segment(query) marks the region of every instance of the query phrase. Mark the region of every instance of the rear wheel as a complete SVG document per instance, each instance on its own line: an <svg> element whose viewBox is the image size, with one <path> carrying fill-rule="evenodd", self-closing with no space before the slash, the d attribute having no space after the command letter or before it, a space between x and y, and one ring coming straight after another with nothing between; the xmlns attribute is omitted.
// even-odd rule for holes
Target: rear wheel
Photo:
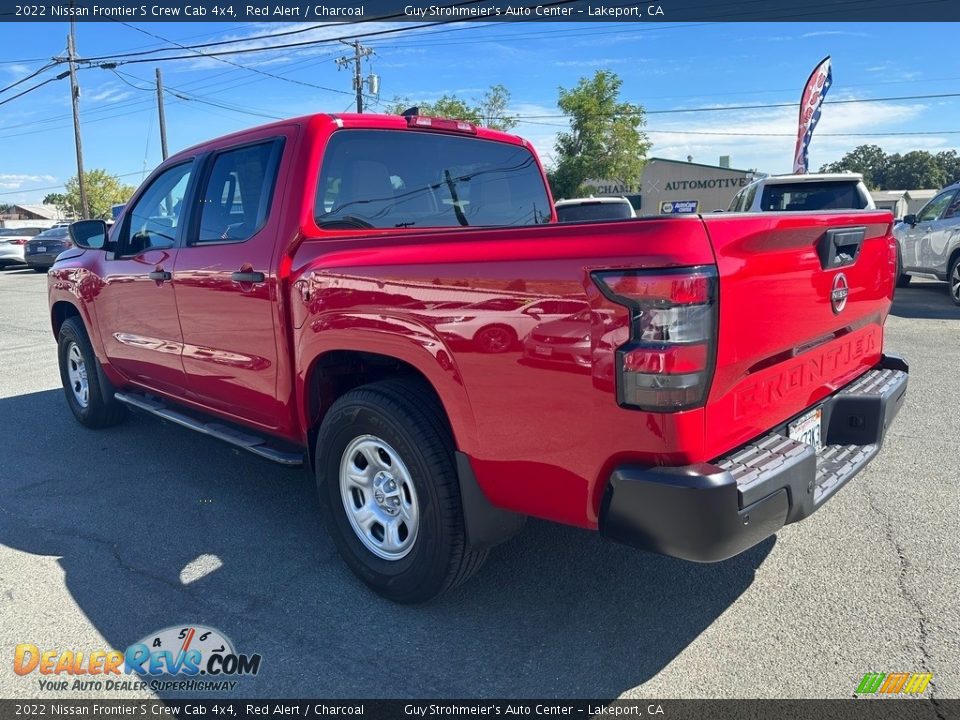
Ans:
<svg viewBox="0 0 960 720"><path fill-rule="evenodd" d="M954 304L960 305L960 254L952 262L950 266L948 277L950 297Z"/></svg>
<svg viewBox="0 0 960 720"><path fill-rule="evenodd" d="M903 272L902 261L899 246L898 244L897 253L897 269L896 288L904 288L909 286L912 276Z"/></svg>
<svg viewBox="0 0 960 720"><path fill-rule="evenodd" d="M126 417L126 408L105 391L101 383L96 358L83 323L77 316L65 320L61 327L58 339L58 356L61 379L68 405L76 418L82 424L91 428L102 428L117 424Z"/></svg>
<svg viewBox="0 0 960 720"><path fill-rule="evenodd" d="M393 380L363 386L341 396L328 411L318 434L316 452L317 479L321 497L329 509L332 534L342 557L356 575L381 596L400 603L423 603L462 583L480 567L487 553L468 550L454 459L454 443L438 400L419 383Z"/></svg>
<svg viewBox="0 0 960 720"><path fill-rule="evenodd" d="M492 353L499 353L506 352L513 348L517 341L517 337L514 331L510 327L498 325L494 325L482 329L474 336L474 341L478 349L483 352Z"/></svg>

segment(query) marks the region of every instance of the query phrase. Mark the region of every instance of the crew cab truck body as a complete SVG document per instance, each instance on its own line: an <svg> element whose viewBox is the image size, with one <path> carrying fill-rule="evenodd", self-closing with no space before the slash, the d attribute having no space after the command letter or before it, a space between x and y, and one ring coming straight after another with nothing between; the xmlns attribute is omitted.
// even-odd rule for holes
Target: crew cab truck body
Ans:
<svg viewBox="0 0 960 720"><path fill-rule="evenodd" d="M883 328L893 295L896 254L888 212L729 214L557 225L541 166L531 148L519 138L453 121L367 115L315 115L245 131L181 152L168 160L144 183L110 233L96 220L73 225L76 248L61 255L49 275L49 298L67 404L82 423L94 428L114 424L131 405L290 465L306 461L316 475L334 539L349 566L377 592L400 602L426 601L471 576L491 546L513 535L527 515L597 530L620 542L700 562L730 557L816 510L875 455L905 395L908 366L883 350ZM567 341L590 347L572 362ZM489 343L491 327L505 342Z"/></svg>

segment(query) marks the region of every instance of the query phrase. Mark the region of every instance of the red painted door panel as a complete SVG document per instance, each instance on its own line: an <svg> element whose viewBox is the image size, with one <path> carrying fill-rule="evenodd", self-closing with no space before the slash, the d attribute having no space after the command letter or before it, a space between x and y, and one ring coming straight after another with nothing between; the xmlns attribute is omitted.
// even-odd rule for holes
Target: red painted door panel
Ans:
<svg viewBox="0 0 960 720"><path fill-rule="evenodd" d="M130 380L145 386L176 395L182 394L185 377L181 360L182 341L174 289L171 278L178 251L176 246L184 228L195 162L188 160L164 169L148 182L132 202L111 239L113 245L110 258L102 261L102 284L97 301L101 339L110 364Z"/></svg>
<svg viewBox="0 0 960 720"><path fill-rule="evenodd" d="M222 149L211 156L200 191L201 209L175 264L174 279L184 344L183 361L190 398L214 410L274 431L282 426L289 414L277 400L278 354L276 311L277 278L274 270L279 221L280 192L275 183L283 145L274 132L270 138L245 138L242 145Z"/></svg>
<svg viewBox="0 0 960 720"><path fill-rule="evenodd" d="M181 394L185 379L181 360L182 340L173 288L170 282L150 279L150 273L172 271L177 251L173 248L148 250L132 258L110 260L103 263L102 283L97 298L98 326L105 352L111 365L131 381L168 393Z"/></svg>

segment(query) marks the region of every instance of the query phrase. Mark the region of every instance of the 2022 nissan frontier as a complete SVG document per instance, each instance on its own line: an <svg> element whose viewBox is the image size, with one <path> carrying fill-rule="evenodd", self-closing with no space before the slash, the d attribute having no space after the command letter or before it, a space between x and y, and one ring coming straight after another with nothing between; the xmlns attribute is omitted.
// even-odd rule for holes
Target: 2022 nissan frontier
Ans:
<svg viewBox="0 0 960 720"><path fill-rule="evenodd" d="M138 190L109 234L101 221L81 221L70 228L76 247L60 255L49 274L50 315L67 403L79 422L94 429L118 423L132 406L284 464L306 464L315 474L336 544L349 567L375 591L397 602L425 602L470 577L491 548L517 532L527 515L597 530L616 541L693 561L718 561L736 554L816 510L875 456L905 396L909 368L902 359L884 353L884 324L893 297L896 254L889 212L870 211L712 215L558 224L541 164L526 140L459 121L423 117L318 114L243 131L178 153L163 163Z"/></svg>

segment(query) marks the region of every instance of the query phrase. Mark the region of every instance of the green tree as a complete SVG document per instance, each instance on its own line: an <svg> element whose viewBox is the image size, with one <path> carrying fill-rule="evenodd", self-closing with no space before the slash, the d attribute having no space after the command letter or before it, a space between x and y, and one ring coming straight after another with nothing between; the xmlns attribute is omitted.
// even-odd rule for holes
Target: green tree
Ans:
<svg viewBox="0 0 960 720"><path fill-rule="evenodd" d="M847 153L838 161L824 165L820 168L820 172L839 172L850 171L862 174L866 185L872 189L886 188L885 175L889 160L887 155L878 145L861 145Z"/></svg>
<svg viewBox="0 0 960 720"><path fill-rule="evenodd" d="M66 195L62 193L48 193L43 199L43 204L50 204L59 207L64 207L66 200Z"/></svg>
<svg viewBox="0 0 960 720"><path fill-rule="evenodd" d="M389 114L401 114L410 107L418 107L420 115L462 120L494 129L508 130L516 126L517 122L515 117L507 113L507 107L510 101L510 94L506 87L498 84L491 87L478 101L467 101L451 94L445 94L435 102L416 102L407 97L395 97L383 111Z"/></svg>
<svg viewBox="0 0 960 720"><path fill-rule="evenodd" d="M91 218L110 218L112 205L127 202L135 190L133 186L123 184L116 175L112 175L102 168L84 172L84 181ZM78 181L76 175L66 182L65 206L79 216L82 213Z"/></svg>
<svg viewBox="0 0 960 720"><path fill-rule="evenodd" d="M945 174L935 156L928 152L919 150L909 152L903 155L895 154L889 156L884 179L885 189L909 189L938 188L944 186Z"/></svg>
<svg viewBox="0 0 960 720"><path fill-rule="evenodd" d="M556 165L549 177L555 198L570 197L583 194L585 181L592 179L611 179L630 186L638 183L650 144L641 129L645 123L644 111L641 106L622 101L619 97L622 81L616 74L606 70L596 72L593 78L582 78L574 89L559 88L558 106L570 119L570 131L558 134L556 145Z"/></svg>
<svg viewBox="0 0 960 720"><path fill-rule="evenodd" d="M484 126L503 131L508 131L517 126L517 117L508 113L508 108L511 97L509 90L501 84L490 86L488 91L482 96L477 107L481 116Z"/></svg>
<svg viewBox="0 0 960 720"><path fill-rule="evenodd" d="M944 176L944 184L947 185L960 181L960 156L955 149L937 153L936 159Z"/></svg>

